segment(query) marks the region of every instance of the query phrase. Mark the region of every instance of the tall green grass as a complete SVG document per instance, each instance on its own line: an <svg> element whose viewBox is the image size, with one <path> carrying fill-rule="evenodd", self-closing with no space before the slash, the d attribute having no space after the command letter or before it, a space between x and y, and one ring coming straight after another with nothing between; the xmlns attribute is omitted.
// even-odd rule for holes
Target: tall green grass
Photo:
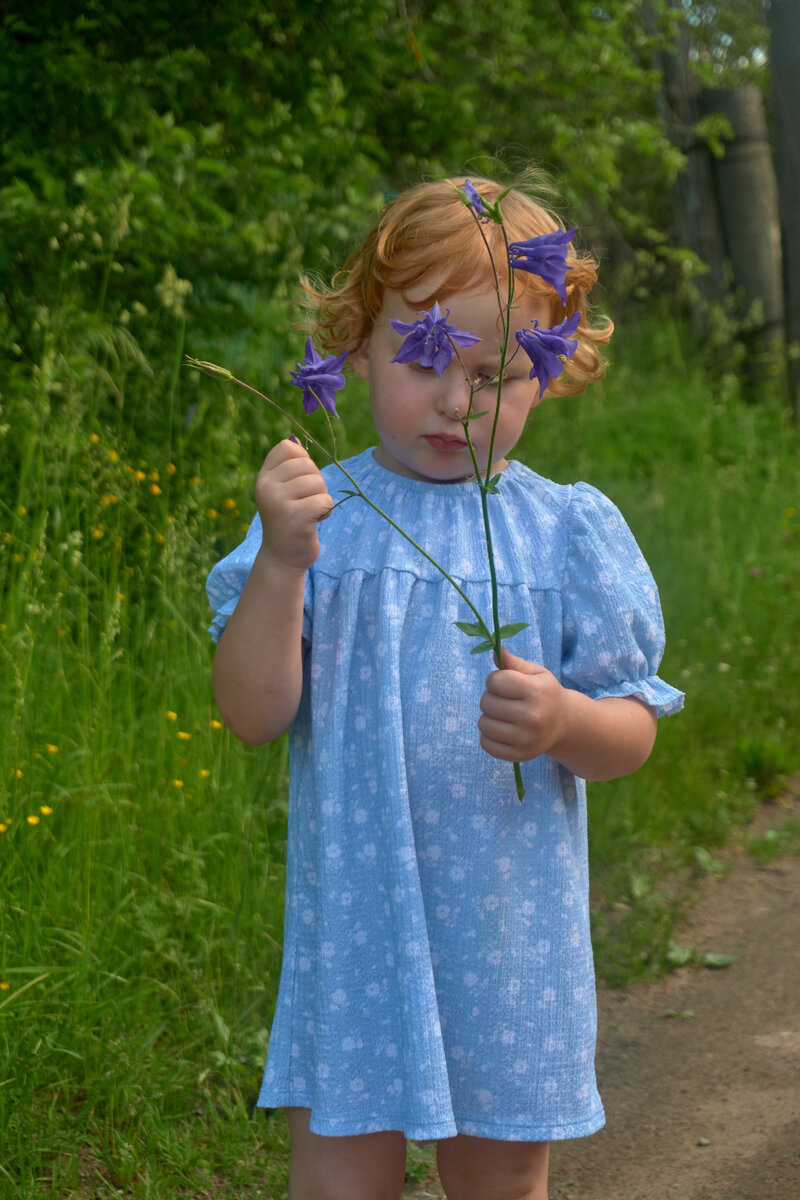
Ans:
<svg viewBox="0 0 800 1200"><path fill-rule="evenodd" d="M166 393L128 377L125 408L111 415L96 388L53 390L42 373L32 389L16 375L2 397L2 453L0 773L0 1195L14 1197L283 1196L287 1147L280 1123L254 1111L280 963L287 770L286 741L256 751L239 746L219 724L211 696L204 579L210 564L239 540L250 514L253 475L281 424L209 381L174 373ZM556 480L588 479L622 507L659 581L669 636L663 676L688 691L685 712L663 724L652 760L636 777L591 788L591 836L599 973L615 983L666 966L670 931L684 893L664 886L678 868L701 869L712 851L800 755L800 695L793 676L800 626L798 438L773 400L747 407L732 394L721 399L681 351L680 331L655 321L624 331L609 380L581 397L542 405L531 422L518 456ZM169 441L133 439L126 416L132 405L144 411L167 394ZM371 442L362 388L339 406L350 417L340 450L356 450ZM245 369L256 384L252 346L191 350Z"/></svg>

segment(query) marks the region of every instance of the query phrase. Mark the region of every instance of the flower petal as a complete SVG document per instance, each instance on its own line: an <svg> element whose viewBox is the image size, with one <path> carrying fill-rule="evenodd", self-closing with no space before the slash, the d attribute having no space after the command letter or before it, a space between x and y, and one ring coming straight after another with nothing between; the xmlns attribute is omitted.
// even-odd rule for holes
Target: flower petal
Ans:
<svg viewBox="0 0 800 1200"><path fill-rule="evenodd" d="M348 352L338 356L323 357L316 352L312 338L308 336L305 348L305 360L298 364L298 369L290 374L292 385L302 388L304 409L307 415L320 406L332 415L337 416L334 392L344 387L346 382L341 369L347 357Z"/></svg>
<svg viewBox="0 0 800 1200"><path fill-rule="evenodd" d="M558 325L548 328L540 328L538 322L534 320L532 329L518 330L515 336L519 344L528 355L532 363L530 378L538 378L540 398L552 380L562 373L564 365L563 358L573 356L577 348L577 342L573 337L581 318L581 312L576 312L573 316Z"/></svg>
<svg viewBox="0 0 800 1200"><path fill-rule="evenodd" d="M456 346L469 346L482 340L476 335L463 331L448 323L449 309L443 315L436 300L431 310L421 312L421 319L411 324L392 318L390 324L394 330L407 336L392 361L402 363L415 362L426 368L432 368L440 377L456 353Z"/></svg>
<svg viewBox="0 0 800 1200"><path fill-rule="evenodd" d="M514 269L521 270L537 275L542 278L554 288L565 305L567 299L565 285L566 272L572 269L566 262L568 247L578 227L574 227L567 231L557 231L535 237L526 241L512 243L509 247L509 264Z"/></svg>

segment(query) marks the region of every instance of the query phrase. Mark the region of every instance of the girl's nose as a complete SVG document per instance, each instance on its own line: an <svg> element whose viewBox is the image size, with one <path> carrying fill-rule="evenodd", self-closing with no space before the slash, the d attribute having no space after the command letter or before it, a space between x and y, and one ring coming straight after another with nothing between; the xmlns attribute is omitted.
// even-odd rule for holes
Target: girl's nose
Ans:
<svg viewBox="0 0 800 1200"><path fill-rule="evenodd" d="M441 386L438 391L437 400L437 411L451 418L458 412L463 416L467 412L469 403L470 389L460 365L453 362L445 371L441 378Z"/></svg>

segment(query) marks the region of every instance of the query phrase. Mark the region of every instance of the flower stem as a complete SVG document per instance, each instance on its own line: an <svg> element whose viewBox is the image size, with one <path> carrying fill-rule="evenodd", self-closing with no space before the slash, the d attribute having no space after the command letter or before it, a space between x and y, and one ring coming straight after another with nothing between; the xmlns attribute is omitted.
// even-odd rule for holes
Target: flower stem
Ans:
<svg viewBox="0 0 800 1200"><path fill-rule="evenodd" d="M486 479L482 477L469 430L469 418L471 413L475 389L470 383L470 397L466 418L460 418L465 437L474 468L476 481L480 490L484 531L490 575L492 606L492 640L494 644L495 659L498 669L504 669L501 649L499 603L495 561L488 503L489 491L488 484L491 462L487 468ZM525 788L522 780L520 764L514 761L514 776L518 799L522 801L525 795ZM499 408L499 390L498 392L498 410Z"/></svg>

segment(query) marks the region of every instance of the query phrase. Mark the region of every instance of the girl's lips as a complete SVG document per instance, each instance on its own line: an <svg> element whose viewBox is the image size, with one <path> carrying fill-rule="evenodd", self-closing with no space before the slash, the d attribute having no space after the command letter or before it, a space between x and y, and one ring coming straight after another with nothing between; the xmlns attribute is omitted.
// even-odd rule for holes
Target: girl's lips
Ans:
<svg viewBox="0 0 800 1200"><path fill-rule="evenodd" d="M438 451L449 452L456 452L466 449L466 441L462 439L445 435L437 435L425 435L424 440L434 449Z"/></svg>

